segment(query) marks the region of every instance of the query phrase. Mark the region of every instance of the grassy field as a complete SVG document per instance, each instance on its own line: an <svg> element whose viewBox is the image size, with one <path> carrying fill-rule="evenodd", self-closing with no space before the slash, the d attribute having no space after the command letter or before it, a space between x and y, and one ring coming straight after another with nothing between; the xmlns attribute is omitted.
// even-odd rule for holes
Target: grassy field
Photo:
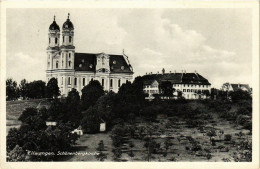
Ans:
<svg viewBox="0 0 260 169"><path fill-rule="evenodd" d="M13 127L19 127L21 123L18 119L21 114L25 108L32 107L32 108L36 108L37 106L43 99L35 99L33 100L23 100L17 101L19 100L13 101L6 101L6 118L7 134L9 130L9 129Z"/></svg>
<svg viewBox="0 0 260 169"><path fill-rule="evenodd" d="M242 129L242 126L237 125L232 122L219 117L216 113L210 112L211 118L207 120L205 125L202 127L190 127L189 122L184 119L180 118L175 119L167 117L167 115L158 115L156 121L151 124L155 127L154 132L154 140L162 146L166 138L169 137L172 144L169 149L166 157L163 156L162 150L161 148L157 154L153 154L151 161L222 161L226 159L234 161L233 154L239 151L240 143L245 140L252 141L252 136L249 130ZM112 145L112 141L110 137L111 131L105 133L91 134L85 134L77 140L77 145L73 146L73 151L77 152L80 151L94 153L100 140L104 141L106 152L108 155L106 161L113 161ZM35 107L43 100L30 100L26 101L8 101L6 106L7 114L7 133L11 127L19 127L20 123L18 119L23 110L28 107ZM135 145L133 149L134 157L130 157L127 150L124 151L121 158L122 161L145 161L147 156L146 149L144 146L144 142L142 139L130 138L130 139ZM89 155L83 156L79 155L72 156L61 157L59 161L97 161L94 155ZM217 134L214 138L216 140L216 145L212 145L209 138L206 134L208 130L213 128L216 130ZM151 125L139 119L133 124L138 127L142 126ZM194 108L199 108L204 106L203 104L199 104L196 102L189 102L188 105ZM193 143L195 142L201 146L201 150L196 151L192 151ZM224 139L224 134L225 134L229 134L233 137L229 142ZM209 150L212 157L208 160L205 155L205 150ZM236 111L237 107L233 106L230 111ZM220 131L224 131L224 133L219 135Z"/></svg>
<svg viewBox="0 0 260 169"><path fill-rule="evenodd" d="M249 130L242 129L242 126L237 125L230 121L220 118L214 113L212 113L212 118L208 120L204 127L190 127L190 124L186 120L181 118L176 121L169 120L166 115L157 115L157 122L153 122L152 125L156 126L154 130L154 140L161 145L158 153L152 155L151 161L207 161L216 162L228 160L229 161L234 161L234 153L237 153L240 149L241 142L247 140L252 142L252 136ZM74 151L79 151L94 152L97 147L100 140L103 140L108 154L106 161L112 161L112 142L110 136L110 132L106 133L94 134L85 134L77 141L78 145L74 148L81 148ZM147 156L146 149L144 146L144 141L140 139L135 139L131 138L130 140L134 143L135 147L133 149L135 156L131 158L126 151L122 153L121 161L145 161ZM66 159L66 161L97 161L94 156L74 156ZM170 141L173 145L170 148L166 157L163 156L162 148L166 137L170 137ZM213 128L218 133L214 137L216 144L212 146L209 136L207 136L207 132ZM138 127L151 124L137 120L134 125ZM201 150L196 151L192 151L194 141L201 147ZM230 135L232 136L231 140L225 140L223 135ZM189 103L191 106L195 107L204 106L196 103ZM211 158L208 159L205 152L210 152ZM230 111L237 109L235 106ZM225 133L221 133L222 130Z"/></svg>

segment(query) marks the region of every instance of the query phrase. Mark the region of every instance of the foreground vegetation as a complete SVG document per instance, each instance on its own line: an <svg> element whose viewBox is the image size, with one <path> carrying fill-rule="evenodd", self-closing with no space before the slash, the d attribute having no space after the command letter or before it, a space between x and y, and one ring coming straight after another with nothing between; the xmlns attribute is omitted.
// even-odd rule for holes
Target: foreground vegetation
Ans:
<svg viewBox="0 0 260 169"><path fill-rule="evenodd" d="M74 88L68 95L68 97L61 99L56 99L57 87L50 87L50 96L54 96L48 109L42 108L38 109L30 108L25 109L19 116L19 120L21 124L20 128L10 130L7 137L7 149L9 161L51 161L70 160L129 161L184 161L189 159L191 161L205 160L222 161L252 161L252 100L250 94L241 90L219 96L217 100L198 100L188 101L179 96L178 100L161 100L158 96L152 101L145 100L146 95L143 92L143 82L141 77L137 77L133 83L128 82L120 87L118 94L111 92L105 92L98 81L92 81L82 89L82 97ZM92 158L76 156L58 157L54 155L59 151L78 151L80 150L97 152ZM78 139L77 135L70 132L81 125L85 135ZM28 154L28 150L38 152L52 152L55 154L46 156L42 155L35 156ZM99 134L100 121L105 121L107 125L107 133ZM56 126L46 126L46 121L58 122ZM162 93L171 93L164 90ZM56 83L54 78L53 84Z"/></svg>

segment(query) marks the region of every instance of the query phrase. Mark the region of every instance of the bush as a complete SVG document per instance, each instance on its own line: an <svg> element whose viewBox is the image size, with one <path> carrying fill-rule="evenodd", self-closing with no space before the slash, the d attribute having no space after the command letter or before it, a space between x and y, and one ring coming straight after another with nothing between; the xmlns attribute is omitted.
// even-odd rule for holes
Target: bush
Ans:
<svg viewBox="0 0 260 169"><path fill-rule="evenodd" d="M233 136L229 134L225 134L224 136L224 140L227 141L231 141L232 137Z"/></svg>

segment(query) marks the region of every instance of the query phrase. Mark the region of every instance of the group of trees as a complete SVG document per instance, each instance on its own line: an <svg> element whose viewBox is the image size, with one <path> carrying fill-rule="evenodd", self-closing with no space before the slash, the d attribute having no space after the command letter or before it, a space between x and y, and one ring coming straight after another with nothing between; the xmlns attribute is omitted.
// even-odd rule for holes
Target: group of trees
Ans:
<svg viewBox="0 0 260 169"><path fill-rule="evenodd" d="M36 81L29 82L25 79L21 80L21 81L18 87L17 82L10 78L9 77L6 81L6 100L15 100L21 97L24 99L29 98L33 99L42 98L49 98L56 97L60 95L59 90L57 83L57 80L54 78L50 79L50 80L47 84L43 81L40 80Z"/></svg>
<svg viewBox="0 0 260 169"><path fill-rule="evenodd" d="M46 126L46 121L50 116L48 111L44 108L39 110L32 108L26 108L22 113L19 119L22 123L20 128L11 128L7 136L7 151L8 161L37 161L54 160L57 158L56 154L60 151L67 151L71 150L72 146L75 142L78 137L76 134L72 134L71 132L73 129L73 125L69 122L64 123L60 122L55 126ZM29 152L49 152L50 154L45 153L36 155Z"/></svg>

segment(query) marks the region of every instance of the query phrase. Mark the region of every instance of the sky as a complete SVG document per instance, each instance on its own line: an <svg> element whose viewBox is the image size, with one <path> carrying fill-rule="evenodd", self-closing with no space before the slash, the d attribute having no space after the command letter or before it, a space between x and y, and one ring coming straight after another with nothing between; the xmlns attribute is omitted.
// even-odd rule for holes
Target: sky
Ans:
<svg viewBox="0 0 260 169"><path fill-rule="evenodd" d="M82 9L29 9L7 9L7 32L6 39L7 49L6 53L7 77L13 78L19 83L24 78L29 81L38 80L45 80L46 61L47 59L46 49L48 44L48 29L53 20L55 14L57 24L61 27L66 20L69 12L70 18L74 26L74 43L76 52L89 53L98 53L102 52L110 54L122 54L123 48L125 53L128 57L134 71L134 76L143 75L148 72L157 73L161 73L164 67L166 73L185 70L187 72L197 72L210 81L213 87L220 88L222 84L226 82L233 83L244 83L252 85L252 29L251 10L242 8L232 9L215 9L197 8L183 9L169 8L165 9L145 8L135 8L114 9L110 8Z"/></svg>

